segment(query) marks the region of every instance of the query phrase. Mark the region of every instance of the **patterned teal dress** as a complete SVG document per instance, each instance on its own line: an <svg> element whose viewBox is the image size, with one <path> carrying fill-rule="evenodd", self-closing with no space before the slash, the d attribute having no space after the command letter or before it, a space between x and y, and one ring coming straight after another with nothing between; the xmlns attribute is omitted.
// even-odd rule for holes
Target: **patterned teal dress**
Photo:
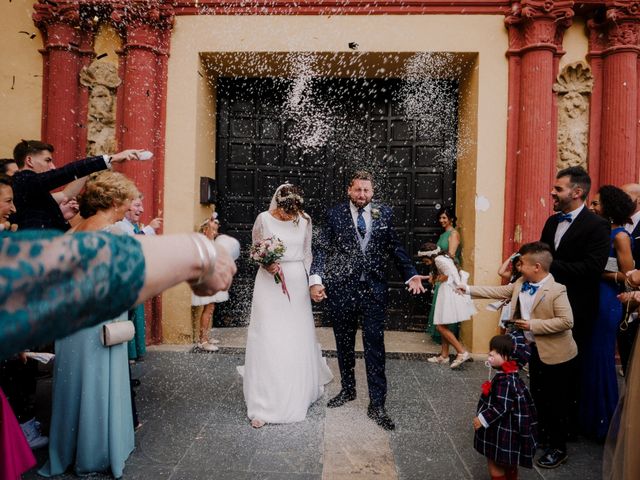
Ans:
<svg viewBox="0 0 640 480"><path fill-rule="evenodd" d="M441 336L438 332L433 322L433 319L438 291L440 286L440 282L436 282L434 286L428 318L427 327L426 331L437 344L441 343ZM444 251L448 251L449 247L449 238L453 230L446 231L441 234L437 242L437 246ZM461 264L461 243L457 248L454 260L459 267ZM445 325L458 337L459 329L459 323Z"/></svg>
<svg viewBox="0 0 640 480"><path fill-rule="evenodd" d="M60 232L46 231L27 231L12 233L0 233L0 360L17 352L61 338L79 329L113 318L134 305L144 282L145 266L140 242L131 237L100 232L86 232L63 236Z"/></svg>

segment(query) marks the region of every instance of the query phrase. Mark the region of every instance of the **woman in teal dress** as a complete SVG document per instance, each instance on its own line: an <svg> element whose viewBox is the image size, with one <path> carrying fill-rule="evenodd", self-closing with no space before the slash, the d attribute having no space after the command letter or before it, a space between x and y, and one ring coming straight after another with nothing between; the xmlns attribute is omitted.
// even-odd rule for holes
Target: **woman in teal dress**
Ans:
<svg viewBox="0 0 640 480"><path fill-rule="evenodd" d="M100 472L109 472L116 478L122 477L125 461L135 447L128 363L127 344L123 343L108 347L102 345L100 337L102 326L107 323L128 320L127 311L123 311L118 317L88 328L83 329L56 342L56 357L53 386L53 402L50 432L49 460L39 472L43 476L62 475L71 465L76 474L83 475ZM139 194L134 184L122 174L108 171L90 175L80 202L80 213L85 219L75 227L74 231L110 231L115 234L113 224L123 218L131 203Z"/></svg>
<svg viewBox="0 0 640 480"><path fill-rule="evenodd" d="M457 265L461 267L461 245L460 234L455 228L457 218L452 208L447 206L442 206L438 211L438 221L444 231L440 236L436 244L444 251L448 252L449 256L454 259ZM432 339L438 343L441 341L441 336L437 331L433 321L436 302L439 287L441 282L436 281L433 288L433 293L428 317L427 328L427 333L431 335ZM459 323L449 325L447 326L457 337L459 329Z"/></svg>

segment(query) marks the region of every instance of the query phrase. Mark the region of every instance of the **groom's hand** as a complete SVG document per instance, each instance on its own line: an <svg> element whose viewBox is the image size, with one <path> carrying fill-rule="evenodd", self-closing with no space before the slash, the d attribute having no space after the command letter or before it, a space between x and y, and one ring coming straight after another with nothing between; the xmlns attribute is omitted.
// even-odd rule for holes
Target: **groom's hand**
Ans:
<svg viewBox="0 0 640 480"><path fill-rule="evenodd" d="M407 289L413 294L418 294L423 293L426 291L423 285L422 284L422 279L420 275L414 275L407 283Z"/></svg>
<svg viewBox="0 0 640 480"><path fill-rule="evenodd" d="M325 287L322 285L317 284L310 287L310 295L313 301L317 303L318 303L327 298L326 292L325 291Z"/></svg>

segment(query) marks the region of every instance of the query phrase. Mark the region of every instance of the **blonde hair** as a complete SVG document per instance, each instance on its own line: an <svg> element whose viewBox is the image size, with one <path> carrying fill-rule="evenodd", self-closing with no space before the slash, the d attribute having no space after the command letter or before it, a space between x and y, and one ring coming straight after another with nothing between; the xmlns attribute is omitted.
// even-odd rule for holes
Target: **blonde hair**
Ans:
<svg viewBox="0 0 640 480"><path fill-rule="evenodd" d="M140 196L140 192L132 181L124 175L120 173L107 170L97 173L91 174L86 183L84 191L79 198L80 212L82 217L87 218L94 215L97 211L110 209L114 204L117 206L121 205L128 200L134 200Z"/></svg>

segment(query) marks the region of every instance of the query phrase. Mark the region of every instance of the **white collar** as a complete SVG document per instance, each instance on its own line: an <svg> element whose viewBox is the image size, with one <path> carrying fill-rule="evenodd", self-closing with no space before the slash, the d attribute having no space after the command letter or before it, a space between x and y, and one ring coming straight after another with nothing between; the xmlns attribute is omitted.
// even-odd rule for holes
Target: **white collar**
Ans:
<svg viewBox="0 0 640 480"><path fill-rule="evenodd" d="M572 220L576 220L575 219L585 207L585 205L583 202L582 205L570 212L567 213L572 216Z"/></svg>
<svg viewBox="0 0 640 480"><path fill-rule="evenodd" d="M350 208L352 212L357 213L358 211L358 207L353 204L353 202L349 201ZM364 207L363 211L366 212L370 212L371 208L371 202Z"/></svg>
<svg viewBox="0 0 640 480"><path fill-rule="evenodd" d="M549 273L539 282L535 283L529 282L529 284L533 286L540 287L550 278L551 278L551 274Z"/></svg>

